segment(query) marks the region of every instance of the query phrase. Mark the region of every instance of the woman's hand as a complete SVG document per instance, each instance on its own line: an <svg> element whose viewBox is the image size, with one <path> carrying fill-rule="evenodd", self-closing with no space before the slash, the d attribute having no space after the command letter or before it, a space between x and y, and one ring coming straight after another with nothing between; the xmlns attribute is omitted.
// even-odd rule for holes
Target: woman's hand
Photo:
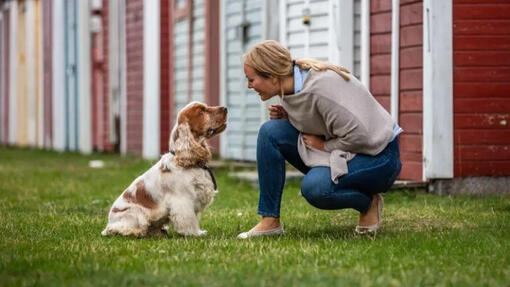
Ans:
<svg viewBox="0 0 510 287"><path fill-rule="evenodd" d="M325 147L323 138L319 136L310 134L302 134L302 136L303 140L307 147L309 147L324 151L325 151Z"/></svg>
<svg viewBox="0 0 510 287"><path fill-rule="evenodd" d="M270 119L288 119L288 115L284 108L280 105L270 105L268 109L269 111L269 115Z"/></svg>

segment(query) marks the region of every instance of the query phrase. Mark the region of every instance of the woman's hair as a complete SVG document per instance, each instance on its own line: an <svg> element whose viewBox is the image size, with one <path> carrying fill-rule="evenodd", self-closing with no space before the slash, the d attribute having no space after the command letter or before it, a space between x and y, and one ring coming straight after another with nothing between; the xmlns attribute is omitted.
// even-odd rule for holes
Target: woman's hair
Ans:
<svg viewBox="0 0 510 287"><path fill-rule="evenodd" d="M293 64L297 65L302 69L311 69L317 71L322 71L328 69L333 70L345 80L349 82L350 78L346 74L350 73L347 69L327 62L318 60L311 58L304 58L293 60L288 49L284 47L276 41L272 40L268 40L257 44L253 47L245 54L243 56L244 63L253 68L258 75L267 78L272 75L273 76L280 80L284 77L293 75Z"/></svg>

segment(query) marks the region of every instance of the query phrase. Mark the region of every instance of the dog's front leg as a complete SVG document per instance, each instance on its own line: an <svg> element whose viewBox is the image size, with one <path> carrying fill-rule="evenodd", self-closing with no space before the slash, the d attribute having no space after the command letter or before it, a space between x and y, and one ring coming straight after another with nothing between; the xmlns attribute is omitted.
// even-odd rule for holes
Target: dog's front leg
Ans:
<svg viewBox="0 0 510 287"><path fill-rule="evenodd" d="M203 236L207 234L207 231L199 229L199 220L198 216L195 212L191 203L187 202L183 202L177 203L175 202L171 204L170 211L169 219L170 223L175 231L181 235L186 236Z"/></svg>
<svg viewBox="0 0 510 287"><path fill-rule="evenodd" d="M173 164L174 156L174 155L170 153L165 153L161 158L160 166L160 170L163 172L171 172L172 170L171 168Z"/></svg>

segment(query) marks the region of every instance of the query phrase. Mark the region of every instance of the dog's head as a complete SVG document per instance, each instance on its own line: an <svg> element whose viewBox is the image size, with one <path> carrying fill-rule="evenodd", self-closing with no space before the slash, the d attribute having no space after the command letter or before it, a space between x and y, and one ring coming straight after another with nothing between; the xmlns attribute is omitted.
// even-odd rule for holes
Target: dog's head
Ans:
<svg viewBox="0 0 510 287"><path fill-rule="evenodd" d="M192 102L186 106L178 113L177 120L170 137L170 150L174 152L177 164L184 167L189 167L204 166L211 158L211 153L206 140L222 132L226 129L227 113L227 108L222 106L208 106L199 102Z"/></svg>

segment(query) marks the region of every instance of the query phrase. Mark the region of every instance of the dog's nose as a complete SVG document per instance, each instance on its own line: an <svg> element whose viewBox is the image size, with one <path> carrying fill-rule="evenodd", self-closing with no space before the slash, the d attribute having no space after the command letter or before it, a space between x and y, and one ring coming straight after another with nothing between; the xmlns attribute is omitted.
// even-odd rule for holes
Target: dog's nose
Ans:
<svg viewBox="0 0 510 287"><path fill-rule="evenodd" d="M227 107L223 107L223 110L226 115L228 112L228 111Z"/></svg>

